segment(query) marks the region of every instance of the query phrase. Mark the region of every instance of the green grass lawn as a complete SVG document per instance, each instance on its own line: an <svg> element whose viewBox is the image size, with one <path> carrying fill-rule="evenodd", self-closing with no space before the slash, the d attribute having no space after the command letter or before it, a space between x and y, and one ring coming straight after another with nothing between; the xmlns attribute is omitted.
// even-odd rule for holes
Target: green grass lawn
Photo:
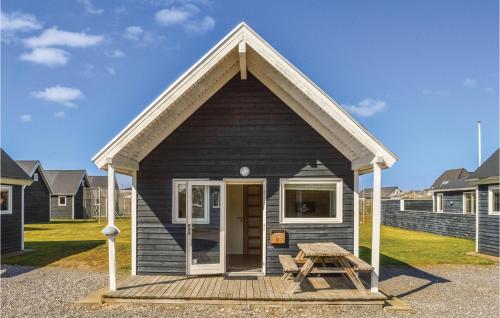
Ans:
<svg viewBox="0 0 500 318"><path fill-rule="evenodd" d="M476 264L481 265L494 264L493 262L485 259L465 255L466 252L475 252L475 242L471 240L431 234L429 233L412 231L394 227L385 226L381 226L381 265L409 265L413 266L424 265L447 264ZM369 262L371 258L371 224L362 224L360 227L360 257Z"/></svg>
<svg viewBox="0 0 500 318"><path fill-rule="evenodd" d="M54 266L102 271L107 271L108 261L106 238L100 231L106 226L106 220L100 223L92 221L54 221L49 224L31 224L25 225L25 248L35 250L25 254L2 258L2 263L32 266ZM130 248L131 244L131 230L130 219L118 219L115 224L121 231L117 238L116 253L118 270L123 271L130 270L131 264Z"/></svg>
<svg viewBox="0 0 500 318"><path fill-rule="evenodd" d="M15 256L3 257L2 263L35 266L54 266L103 271L107 271L108 262L106 239L100 232L105 225L105 222L100 223L88 221L59 221L48 224L31 224L25 226L25 248L35 250L29 253ZM474 251L474 241L400 229L386 226L381 226L381 265L409 265L460 264L494 264L491 261L465 255L466 252ZM116 224L121 231L117 239L117 267L119 271L130 271L130 256L131 235L129 219L117 220ZM360 228L360 253L363 260L370 261L371 231L371 224L363 224Z"/></svg>

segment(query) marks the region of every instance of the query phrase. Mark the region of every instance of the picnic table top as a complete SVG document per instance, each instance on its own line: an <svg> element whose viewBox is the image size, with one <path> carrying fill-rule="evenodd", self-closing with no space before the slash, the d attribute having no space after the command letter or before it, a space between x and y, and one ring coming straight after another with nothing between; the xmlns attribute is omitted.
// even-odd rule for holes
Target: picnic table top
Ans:
<svg viewBox="0 0 500 318"><path fill-rule="evenodd" d="M298 248L304 253L306 257L331 257L346 256L352 254L346 250L338 245L334 243L330 242L326 242L324 243L301 243L297 244Z"/></svg>

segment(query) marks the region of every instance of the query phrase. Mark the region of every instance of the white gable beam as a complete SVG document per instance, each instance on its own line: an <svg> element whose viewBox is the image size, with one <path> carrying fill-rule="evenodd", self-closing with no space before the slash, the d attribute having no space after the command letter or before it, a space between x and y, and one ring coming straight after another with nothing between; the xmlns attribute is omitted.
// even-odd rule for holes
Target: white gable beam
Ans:
<svg viewBox="0 0 500 318"><path fill-rule="evenodd" d="M381 166L384 162L383 158L381 156L377 156L370 154L369 155L365 155L365 156L355 160L351 163L351 169L357 171L362 171L366 169L371 170L373 165L373 164L377 163Z"/></svg>
<svg viewBox="0 0 500 318"><path fill-rule="evenodd" d="M119 155L115 155L115 156L111 158L107 158L107 162L108 166L111 164L118 170L128 170L135 171L139 170L139 165L138 161Z"/></svg>
<svg viewBox="0 0 500 318"><path fill-rule="evenodd" d="M246 51L246 43L243 41L241 41L238 47L239 57L240 73L242 81L247 79L247 70Z"/></svg>

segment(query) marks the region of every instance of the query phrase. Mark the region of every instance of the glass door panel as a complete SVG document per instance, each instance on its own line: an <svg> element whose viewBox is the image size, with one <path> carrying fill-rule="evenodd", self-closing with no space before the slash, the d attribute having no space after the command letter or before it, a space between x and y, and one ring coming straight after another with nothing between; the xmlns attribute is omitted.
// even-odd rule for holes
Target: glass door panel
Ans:
<svg viewBox="0 0 500 318"><path fill-rule="evenodd" d="M188 206L187 221L188 269L188 274L192 275L197 274L215 274L224 272L224 210L224 183L221 181L188 181Z"/></svg>

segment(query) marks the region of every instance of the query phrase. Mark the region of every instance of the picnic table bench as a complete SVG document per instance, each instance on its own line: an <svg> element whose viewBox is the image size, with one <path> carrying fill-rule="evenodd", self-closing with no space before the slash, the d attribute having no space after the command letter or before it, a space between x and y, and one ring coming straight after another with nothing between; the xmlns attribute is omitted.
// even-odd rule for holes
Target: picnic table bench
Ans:
<svg viewBox="0 0 500 318"><path fill-rule="evenodd" d="M356 274L356 272L363 271L372 271L373 267L367 263L353 255L346 250L334 243L298 243L299 252L295 258L288 255L279 255L279 259L284 272L282 279L286 279L295 273L296 275L287 292L294 293L300 286L303 280L311 274L342 274L352 281L355 287L360 291L366 292L364 285ZM297 264L302 265L300 270Z"/></svg>

